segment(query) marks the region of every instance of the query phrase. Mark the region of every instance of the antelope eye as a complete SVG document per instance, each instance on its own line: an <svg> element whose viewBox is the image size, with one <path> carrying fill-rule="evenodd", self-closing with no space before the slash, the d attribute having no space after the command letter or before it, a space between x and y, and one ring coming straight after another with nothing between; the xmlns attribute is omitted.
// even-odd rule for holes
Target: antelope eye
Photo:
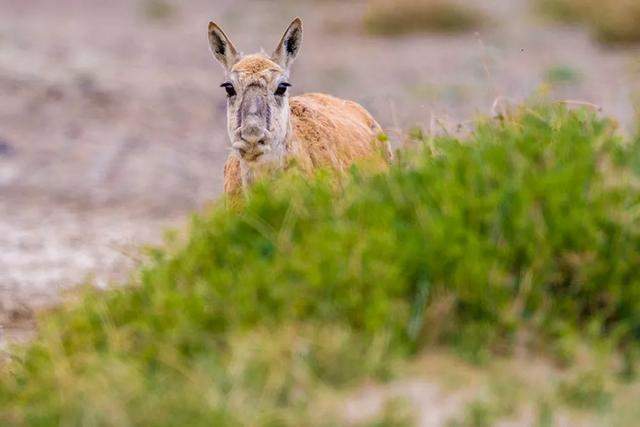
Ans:
<svg viewBox="0 0 640 427"><path fill-rule="evenodd" d="M279 84L277 90L276 88L275 95L277 96L281 96L285 95L286 92L289 87L292 85L286 82L284 82Z"/></svg>
<svg viewBox="0 0 640 427"><path fill-rule="evenodd" d="M224 82L226 83L221 84L221 88L222 86L226 91L228 97L232 97L236 95L236 92L234 87L232 83L228 82Z"/></svg>

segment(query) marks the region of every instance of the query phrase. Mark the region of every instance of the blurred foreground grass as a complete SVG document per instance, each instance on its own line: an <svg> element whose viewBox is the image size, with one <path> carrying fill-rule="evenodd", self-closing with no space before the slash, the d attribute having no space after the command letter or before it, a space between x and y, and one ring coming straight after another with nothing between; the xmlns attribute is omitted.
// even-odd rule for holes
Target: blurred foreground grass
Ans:
<svg viewBox="0 0 640 427"><path fill-rule="evenodd" d="M640 42L640 0L609 0L605 1L595 0L535 0L539 10L548 16L564 22L584 22L593 32L600 41L607 43L619 43Z"/></svg>
<svg viewBox="0 0 640 427"><path fill-rule="evenodd" d="M393 375L396 362L434 345L450 348L473 360L487 360L496 354L508 354L517 346L544 352L569 364L576 355L576 342L605 343L627 358L626 368L633 370L640 331L640 269L639 190L640 153L637 143L617 137L613 124L587 111L570 111L560 106L522 107L509 121L479 121L475 132L465 140L450 138L425 139L415 149L402 152L389 173L372 175L353 169L349 176L338 180L322 173L309 180L292 173L255 186L244 208L230 211L221 206L194 218L187 236L170 238L165 247L151 250L151 260L128 287L103 292L91 291L42 319L38 338L15 354L0 372L0 425L342 425L340 394L368 377L384 381ZM574 401L583 397L566 386L565 394Z"/></svg>

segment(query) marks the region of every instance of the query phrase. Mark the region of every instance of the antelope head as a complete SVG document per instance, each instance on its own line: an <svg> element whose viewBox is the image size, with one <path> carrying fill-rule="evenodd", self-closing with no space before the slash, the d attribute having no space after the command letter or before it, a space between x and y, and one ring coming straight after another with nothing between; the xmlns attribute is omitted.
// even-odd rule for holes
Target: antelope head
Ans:
<svg viewBox="0 0 640 427"><path fill-rule="evenodd" d="M232 146L245 164L253 164L269 162L282 162L286 148L286 140L291 130L288 94L291 83L289 78L290 68L301 47L303 30L301 18L296 18L288 27L273 53L269 56L262 53L247 55L240 54L220 27L213 22L209 23L208 32L210 48L214 56L224 68L225 78L221 86L225 90L227 98L227 127Z"/></svg>

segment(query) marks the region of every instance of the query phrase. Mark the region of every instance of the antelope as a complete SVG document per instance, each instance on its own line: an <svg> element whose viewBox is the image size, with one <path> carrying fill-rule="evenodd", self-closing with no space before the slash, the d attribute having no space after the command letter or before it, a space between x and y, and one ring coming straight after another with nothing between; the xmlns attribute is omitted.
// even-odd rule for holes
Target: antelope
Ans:
<svg viewBox="0 0 640 427"><path fill-rule="evenodd" d="M261 53L245 55L238 52L228 37L216 23L209 22L208 35L211 52L224 68L225 79L221 86L227 93L227 127L232 149L224 166L224 192L229 195L238 194L245 190L258 178L267 173L283 169L293 162L308 173L323 166L341 172L358 159L368 158L385 165L391 160L391 149L382 136L382 129L373 117L358 103L319 93L313 93L289 97L291 66L302 47L303 25L301 18L296 18L289 25L272 55Z"/></svg>

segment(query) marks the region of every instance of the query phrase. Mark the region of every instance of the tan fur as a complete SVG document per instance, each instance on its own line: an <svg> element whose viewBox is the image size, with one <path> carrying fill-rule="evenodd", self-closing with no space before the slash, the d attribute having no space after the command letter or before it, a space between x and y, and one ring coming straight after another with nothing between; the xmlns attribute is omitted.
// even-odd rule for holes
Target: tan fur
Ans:
<svg viewBox="0 0 640 427"><path fill-rule="evenodd" d="M224 193L231 195L239 194L242 187L241 171L240 166L240 159L235 153L231 153L228 157L224 166Z"/></svg>
<svg viewBox="0 0 640 427"><path fill-rule="evenodd" d="M236 72L256 78L266 72L283 72L282 68L268 58L260 54L253 54L242 57L232 68L231 71Z"/></svg>
<svg viewBox="0 0 640 427"><path fill-rule="evenodd" d="M297 165L308 173L319 167L328 167L342 172L358 159L368 159L384 163L390 161L391 155L388 145L377 138L382 132L381 127L365 109L355 102L340 99L325 94L313 93L290 98L289 103L290 107L292 132L286 143L289 153L289 160L294 160ZM240 159L233 152L227 160L225 167L225 193L236 194L241 191L242 185L240 174Z"/></svg>

